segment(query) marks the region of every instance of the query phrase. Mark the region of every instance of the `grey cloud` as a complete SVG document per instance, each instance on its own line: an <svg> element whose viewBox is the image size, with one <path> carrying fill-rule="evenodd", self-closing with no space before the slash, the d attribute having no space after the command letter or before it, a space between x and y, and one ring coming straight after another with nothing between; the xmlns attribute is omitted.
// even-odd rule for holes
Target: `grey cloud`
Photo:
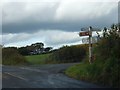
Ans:
<svg viewBox="0 0 120 90"><path fill-rule="evenodd" d="M118 23L120 23L120 0L118 3Z"/></svg>
<svg viewBox="0 0 120 90"><path fill-rule="evenodd" d="M44 3L46 2L36 3L31 3L19 2L15 2L13 3L8 3L8 4L3 6L3 24L10 24L8 23L12 24L17 23L21 24L20 23L35 22L46 22L53 21L55 16L56 10L59 6L59 1L58 3L54 2L52 3L48 2Z"/></svg>
<svg viewBox="0 0 120 90"><path fill-rule="evenodd" d="M91 26L95 27L102 28L106 26L108 27L113 23L117 23L116 20L117 22L117 18L115 13L117 12L113 11L114 12L110 12L112 13L106 16L94 19L92 19L76 22L30 22L24 23L24 22L20 24L19 23L13 24L3 24L3 33L18 33L23 32L27 33L36 32L39 30L49 30L47 29L53 30L57 30L55 29L66 31L71 31L69 32L74 31L81 31L79 30L83 27L87 27L91 25ZM89 16L88 17L89 19Z"/></svg>
<svg viewBox="0 0 120 90"><path fill-rule="evenodd" d="M69 18L72 17L69 15L64 17L64 15L61 20L56 19L56 15L58 8L62 7L61 3L56 2L52 4L47 3L43 4L43 8L42 6L39 6L39 4L42 5L41 3L37 4L38 5L34 7L35 4L30 7L28 3L28 8L26 11L27 5L25 3L21 4L19 4L19 7L17 6L13 3L4 9L6 11L3 14L3 30L3 34L6 33L30 33L37 32L39 30L56 30L56 29L70 32L71 31L81 31L79 30L83 27L87 27L90 26L90 25L94 27L103 28L104 26L108 26L112 24L117 22L117 8L111 8L108 13L104 15L104 13L100 15L102 15L102 16L90 18L90 16L88 13L87 17L82 18L82 20L80 19L79 18L74 20L74 17L73 18ZM8 14L9 17L7 21L5 14L5 13ZM13 6L17 8L13 10ZM79 12L78 13L83 13L81 12L83 11ZM11 8L10 10L9 12L9 8ZM74 9L71 10L71 11L72 12ZM12 16L12 14L14 15L16 16ZM60 12L63 14L65 13ZM106 10L105 14L107 12ZM77 13L77 12L75 13L76 15ZM67 9L66 12L67 14ZM11 10L12 8L12 12ZM74 16L74 12L73 15ZM9 15L10 13L10 17ZM94 13L95 15L95 12Z"/></svg>

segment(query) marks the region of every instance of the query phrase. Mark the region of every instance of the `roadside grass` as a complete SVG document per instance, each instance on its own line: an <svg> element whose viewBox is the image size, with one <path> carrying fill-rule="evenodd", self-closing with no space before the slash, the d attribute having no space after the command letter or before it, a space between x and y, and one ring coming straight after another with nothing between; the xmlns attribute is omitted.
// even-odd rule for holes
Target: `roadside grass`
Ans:
<svg viewBox="0 0 120 90"><path fill-rule="evenodd" d="M100 84L97 80L99 79L97 78L101 78L99 76L102 70L101 70L100 66L94 65L96 64L91 64L91 65L88 63L80 63L82 64L75 65L71 67L68 68L65 72L66 75L72 78L74 78L78 80L81 80L94 83L96 84Z"/></svg>
<svg viewBox="0 0 120 90"><path fill-rule="evenodd" d="M50 55L51 54L43 54L39 55L33 55L25 56L26 59L28 63L33 64L46 64L47 61Z"/></svg>
<svg viewBox="0 0 120 90"><path fill-rule="evenodd" d="M117 60L113 59L109 59L108 61L107 59L105 63L104 61L104 63L99 60L97 60L92 64L91 64L84 62L80 64L72 66L67 69L66 68L65 74L70 77L80 80L82 80L90 82L101 85L102 86L116 87L120 87L119 85L120 83L120 78L119 80L120 76L119 77L120 73L119 70L120 66L117 64L115 64L115 61Z"/></svg>
<svg viewBox="0 0 120 90"><path fill-rule="evenodd" d="M69 76L70 77L80 80L91 81L89 80L91 75L90 74L88 71L88 67L91 68L88 66L91 66L87 63L80 63L82 64L78 64L70 67L65 71L65 74Z"/></svg>
<svg viewBox="0 0 120 90"><path fill-rule="evenodd" d="M76 79L82 79L83 80L85 79L86 76L85 76L85 74L87 75L86 69L85 69L87 65L87 64L83 64L82 62L81 64L77 64L77 65L75 65L68 68L65 72L65 74L71 77ZM85 76L85 77L84 76Z"/></svg>

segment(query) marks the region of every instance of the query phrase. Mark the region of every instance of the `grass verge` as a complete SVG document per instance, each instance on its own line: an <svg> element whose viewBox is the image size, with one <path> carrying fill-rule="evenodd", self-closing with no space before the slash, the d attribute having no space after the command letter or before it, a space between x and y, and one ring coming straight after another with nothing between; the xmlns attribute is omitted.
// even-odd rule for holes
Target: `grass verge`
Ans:
<svg viewBox="0 0 120 90"><path fill-rule="evenodd" d="M68 68L65 72L65 74L69 76L70 77L80 80L82 80L94 83L102 86L113 87L120 87L119 85L120 83L120 75L119 77L120 73L119 70L120 66L117 64L112 63L116 61L113 59L108 59L110 60L106 60L106 62L102 63L104 62L99 61L99 60L95 62L92 64L87 63L83 63L76 65L73 66Z"/></svg>

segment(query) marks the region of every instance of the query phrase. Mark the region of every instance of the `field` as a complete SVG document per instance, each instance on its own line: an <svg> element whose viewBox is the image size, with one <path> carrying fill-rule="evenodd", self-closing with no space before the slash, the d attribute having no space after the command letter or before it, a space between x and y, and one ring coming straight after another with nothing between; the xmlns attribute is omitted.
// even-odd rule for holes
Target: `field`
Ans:
<svg viewBox="0 0 120 90"><path fill-rule="evenodd" d="M40 55L35 55L25 56L28 63L33 64L45 64L46 63L46 59L47 61L50 54L42 54Z"/></svg>

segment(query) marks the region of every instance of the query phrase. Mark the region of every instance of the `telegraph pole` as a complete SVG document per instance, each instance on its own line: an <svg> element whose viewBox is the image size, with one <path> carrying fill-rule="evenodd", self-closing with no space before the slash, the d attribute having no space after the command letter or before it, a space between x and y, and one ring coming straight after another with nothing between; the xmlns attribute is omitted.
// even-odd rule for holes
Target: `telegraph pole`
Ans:
<svg viewBox="0 0 120 90"><path fill-rule="evenodd" d="M92 53L92 27L90 25L89 30L89 59L90 65L92 62L92 58L93 60Z"/></svg>

